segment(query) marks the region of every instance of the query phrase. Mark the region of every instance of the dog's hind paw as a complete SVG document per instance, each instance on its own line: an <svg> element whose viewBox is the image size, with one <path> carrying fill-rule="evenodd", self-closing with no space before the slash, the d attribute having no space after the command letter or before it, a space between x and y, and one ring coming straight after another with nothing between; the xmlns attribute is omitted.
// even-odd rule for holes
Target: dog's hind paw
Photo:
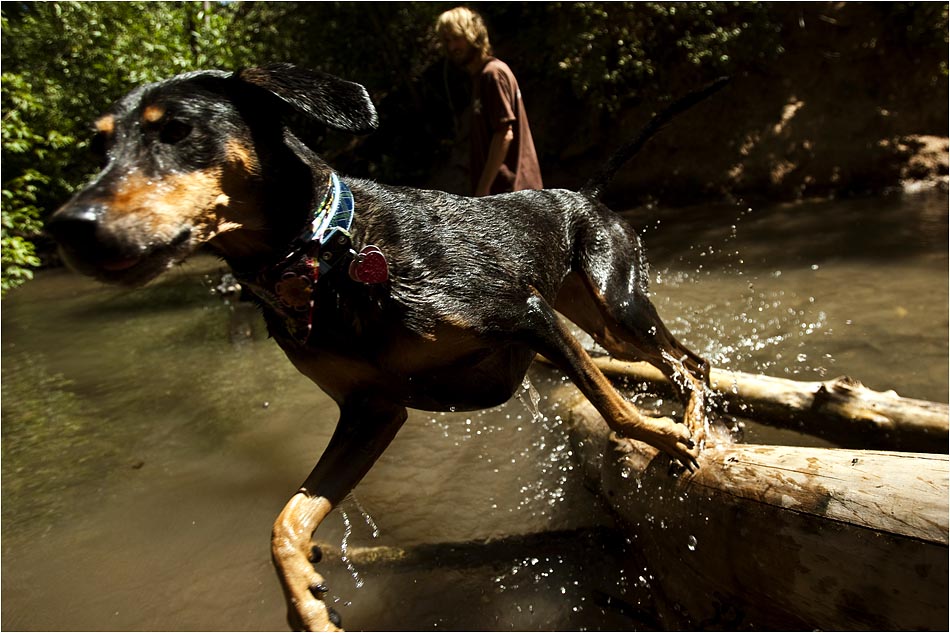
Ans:
<svg viewBox="0 0 950 633"><path fill-rule="evenodd" d="M688 401L684 415L684 423L690 430L692 441L697 445L697 456L700 449L705 445L707 437L707 419L704 411L705 407L705 401L701 389L698 388L693 390Z"/></svg>
<svg viewBox="0 0 950 633"><path fill-rule="evenodd" d="M638 437L634 438L645 442L676 459L691 473L699 469L698 458L701 449L699 439L694 437L689 427L666 417L644 417L642 426L638 430Z"/></svg>

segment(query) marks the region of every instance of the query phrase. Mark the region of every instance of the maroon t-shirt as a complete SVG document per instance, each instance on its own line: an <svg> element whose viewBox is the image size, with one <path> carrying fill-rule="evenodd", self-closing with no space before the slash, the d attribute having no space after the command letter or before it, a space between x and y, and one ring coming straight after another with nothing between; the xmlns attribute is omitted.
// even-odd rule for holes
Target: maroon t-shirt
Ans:
<svg viewBox="0 0 950 633"><path fill-rule="evenodd" d="M527 116L516 79L508 66L492 56L474 79L473 94L473 111L471 137L471 171L472 191L476 188L487 159L492 138L495 132L504 131L507 125L511 124L514 136L507 154L490 190L491 194L528 189L542 189L543 185L540 170Z"/></svg>

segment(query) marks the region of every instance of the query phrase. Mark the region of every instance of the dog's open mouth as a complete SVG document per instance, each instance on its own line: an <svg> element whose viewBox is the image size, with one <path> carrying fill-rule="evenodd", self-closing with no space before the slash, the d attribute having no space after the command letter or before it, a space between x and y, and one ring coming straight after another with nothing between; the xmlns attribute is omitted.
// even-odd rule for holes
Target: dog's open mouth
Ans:
<svg viewBox="0 0 950 633"><path fill-rule="evenodd" d="M93 277L103 282L133 286L145 284L188 255L190 251L192 232L191 227L185 227L171 240L165 243L151 244L144 248L133 248L126 246L109 245L101 242L83 244L66 239L60 241L60 251L65 262L71 267L79 272Z"/></svg>
<svg viewBox="0 0 950 633"><path fill-rule="evenodd" d="M105 262L101 265L103 269L108 272L118 272L132 268L142 260L139 258L127 258L109 262Z"/></svg>

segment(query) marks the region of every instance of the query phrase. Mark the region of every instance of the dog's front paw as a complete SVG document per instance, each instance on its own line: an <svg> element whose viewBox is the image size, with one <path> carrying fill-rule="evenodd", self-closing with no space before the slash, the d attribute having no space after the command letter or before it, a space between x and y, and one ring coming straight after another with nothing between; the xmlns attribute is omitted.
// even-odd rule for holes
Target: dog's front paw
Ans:
<svg viewBox="0 0 950 633"><path fill-rule="evenodd" d="M294 631L339 631L341 626L339 615L324 602L327 588L323 578L314 570L314 564L320 561L320 550L311 544L311 536L316 528L332 508L328 500L318 497L311 497L299 492L287 504L275 523L272 536L272 557L285 594L288 613L288 623Z"/></svg>
<svg viewBox="0 0 950 633"><path fill-rule="evenodd" d="M291 629L295 631L342 631L342 622L340 616L333 608L328 606L323 599L326 592L326 587L322 582L322 578L316 573L317 584L310 588L309 594L303 593L293 596L288 595L287 621Z"/></svg>

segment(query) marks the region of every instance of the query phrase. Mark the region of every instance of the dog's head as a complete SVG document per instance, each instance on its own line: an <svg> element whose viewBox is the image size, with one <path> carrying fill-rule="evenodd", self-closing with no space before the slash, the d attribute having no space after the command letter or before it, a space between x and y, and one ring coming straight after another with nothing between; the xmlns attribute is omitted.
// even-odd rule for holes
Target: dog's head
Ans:
<svg viewBox="0 0 950 633"><path fill-rule="evenodd" d="M376 112L363 86L333 77L283 64L234 72L204 71L189 73L133 90L96 121L93 147L100 153L105 165L93 181L54 214L47 225L67 263L80 272L104 281L134 285L145 283L193 252L200 244L238 234L269 231L261 203L268 187L269 170L287 169L306 180L311 172L300 160L290 165L303 147L288 131L284 121L303 116L334 128L355 133L366 133L376 127Z"/></svg>

